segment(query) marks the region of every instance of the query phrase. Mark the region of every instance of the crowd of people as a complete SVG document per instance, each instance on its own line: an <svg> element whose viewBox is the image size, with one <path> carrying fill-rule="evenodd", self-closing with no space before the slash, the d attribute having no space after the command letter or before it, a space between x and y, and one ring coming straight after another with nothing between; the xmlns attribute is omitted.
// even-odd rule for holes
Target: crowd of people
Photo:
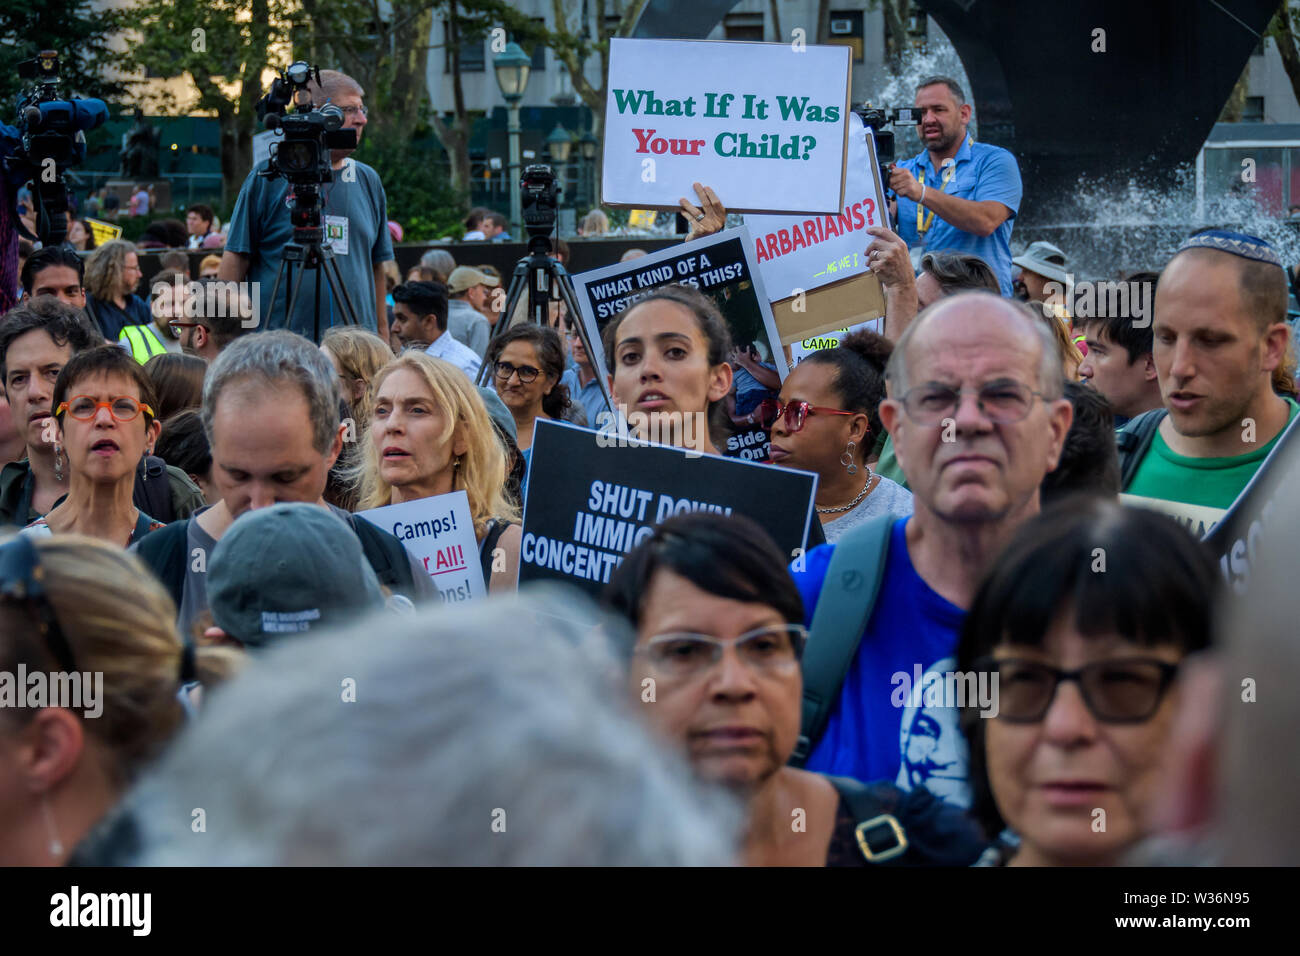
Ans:
<svg viewBox="0 0 1300 956"><path fill-rule="evenodd" d="M259 316L226 283L248 279L270 291L290 235L284 182L249 174L219 257L193 278L183 254L141 295L138 249L125 241L35 250L21 267L22 301L0 319L1 436L0 539L0 671L80 675L78 704L0 706L0 864L652 864L1011 866L1298 862L1294 778L1270 775L1295 718L1294 697L1276 689L1299 675L1285 533L1300 514L1282 474L1260 470L1298 412L1285 266L1266 241L1214 228L1191 236L1168 262L1129 280L1152 290L1153 315L1070 316L1050 290L1066 256L1044 241L1013 258L1008 244L1021 195L1014 158L965 136L972 109L953 80L932 77L916 91L925 153L892 171L897 230L873 226L864 253L884 291L885 315L778 374L784 358L735 341L715 300L682 284L657 287L615 314L590 347L560 301L543 324L505 315L500 275L433 248L404 278L395 271L381 181L361 163L325 211L347 222L341 274L358 321L264 295ZM693 450L716 455L735 430L760 425L771 435L767 467L815 474L812 501L765 501L763 508L813 514L806 549L786 555L753 516L699 512L664 519L629 547L596 602L556 586L518 590L525 517L548 509L533 466L538 421L608 429L611 414L624 432L693 447L662 420L707 422ZM365 513L463 491L486 597L455 607L401 539ZM1252 539L1251 601L1236 601L1203 537L1258 475L1275 490L1271 526ZM695 239L725 226L722 200L707 186L681 205ZM364 91L346 75L322 70L321 87L360 133ZM214 249L211 209L193 207L190 249ZM502 238L504 217L475 209L465 223L483 239ZM1240 688L1265 676L1277 685L1255 705ZM191 841L193 807L203 807L210 840Z"/></svg>

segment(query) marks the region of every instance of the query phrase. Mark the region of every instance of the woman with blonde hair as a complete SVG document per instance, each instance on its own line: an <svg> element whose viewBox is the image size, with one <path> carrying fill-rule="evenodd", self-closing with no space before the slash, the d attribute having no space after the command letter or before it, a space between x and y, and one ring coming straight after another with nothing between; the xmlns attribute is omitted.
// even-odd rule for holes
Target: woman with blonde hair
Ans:
<svg viewBox="0 0 1300 956"><path fill-rule="evenodd" d="M175 609L166 592L134 555L91 537L69 535L43 539L15 536L0 543L0 672L15 673L46 674L50 696L36 705L0 708L0 866L64 865L79 845L78 863L99 835L93 832L134 780L180 730L189 704L181 688L196 680L207 687L232 675L243 657L234 650L183 645L174 627Z"/></svg>
<svg viewBox="0 0 1300 956"><path fill-rule="evenodd" d="M369 426L373 399L371 384L375 376L393 357L393 350L373 332L354 326L336 326L326 331L319 348L330 360L338 377L339 392L347 408L343 418L351 420L352 426L342 452L330 472L325 494L326 501L345 510L353 510L357 503L357 477L362 465L362 452L357 438L364 435Z"/></svg>
<svg viewBox="0 0 1300 956"><path fill-rule="evenodd" d="M480 395L464 373L451 363L412 350L389 362L372 381L374 404L362 471L359 509L365 510L462 490L466 491L486 582L492 591L511 590L516 586L521 535L518 510L504 497L508 458Z"/></svg>
<svg viewBox="0 0 1300 956"><path fill-rule="evenodd" d="M331 361L339 378L341 394L360 433L368 427L373 400L371 384L376 375L393 357L393 353L386 343L374 333L362 328L353 326L336 326L325 332L320 346L321 350Z"/></svg>

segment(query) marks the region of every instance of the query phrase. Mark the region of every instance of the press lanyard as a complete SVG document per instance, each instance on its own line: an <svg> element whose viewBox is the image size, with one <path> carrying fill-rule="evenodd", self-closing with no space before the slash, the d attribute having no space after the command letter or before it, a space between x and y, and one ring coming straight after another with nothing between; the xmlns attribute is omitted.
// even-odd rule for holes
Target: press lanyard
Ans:
<svg viewBox="0 0 1300 956"><path fill-rule="evenodd" d="M916 212L916 224L918 237L924 236L933 223L935 215L934 210L926 210L918 201ZM938 191L944 192L955 172L956 166L955 160L943 174L942 181ZM925 163L917 171L918 184L925 185ZM928 219L924 216L928 211Z"/></svg>

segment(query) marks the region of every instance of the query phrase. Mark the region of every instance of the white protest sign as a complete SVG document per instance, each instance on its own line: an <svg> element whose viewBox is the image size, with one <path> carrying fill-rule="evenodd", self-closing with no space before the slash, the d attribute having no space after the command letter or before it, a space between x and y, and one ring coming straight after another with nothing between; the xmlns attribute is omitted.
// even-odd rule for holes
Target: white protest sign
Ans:
<svg viewBox="0 0 1300 956"><path fill-rule="evenodd" d="M884 188L875 155L874 138L855 113L850 118L849 142L844 203L838 214L814 217L792 216L746 215L745 222L755 240L755 257L766 288L773 302L868 271L864 250L873 238L865 230L871 226L889 226Z"/></svg>
<svg viewBox="0 0 1300 956"><path fill-rule="evenodd" d="M277 133L271 130L264 130L253 135L252 139L253 153L253 163L254 169L270 157L270 144L276 141Z"/></svg>
<svg viewBox="0 0 1300 956"><path fill-rule="evenodd" d="M870 331L877 334L884 335L884 318L880 317L846 328L831 331L790 343L791 366L796 365L815 351L837 347L845 336L851 332L862 331Z"/></svg>
<svg viewBox="0 0 1300 956"><path fill-rule="evenodd" d="M602 204L647 209L677 209L680 197L694 198L694 181L714 187L729 211L838 213L843 195L851 52L847 46L808 46L795 50L790 44L614 38L610 42L603 152Z"/></svg>
<svg viewBox="0 0 1300 956"><path fill-rule="evenodd" d="M358 516L395 536L428 573L444 602L460 602L486 596L486 588L479 559L477 542L466 493L462 490L445 494L359 512Z"/></svg>

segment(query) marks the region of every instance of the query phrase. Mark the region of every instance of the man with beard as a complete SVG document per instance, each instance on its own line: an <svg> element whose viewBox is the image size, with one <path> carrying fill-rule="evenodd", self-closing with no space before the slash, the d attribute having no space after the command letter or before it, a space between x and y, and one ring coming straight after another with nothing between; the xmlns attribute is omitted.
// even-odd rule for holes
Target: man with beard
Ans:
<svg viewBox="0 0 1300 956"><path fill-rule="evenodd" d="M1254 236L1212 229L1189 238L1162 271L1156 291L1152 357L1165 407L1138 415L1118 435L1124 499L1171 513L1199 537L1212 528L1250 481L1300 407L1273 391L1272 372L1284 360L1287 347L1287 277L1279 257L1269 244Z"/></svg>
<svg viewBox="0 0 1300 956"><path fill-rule="evenodd" d="M967 129L973 114L959 84L949 77L935 76L922 79L916 90L915 107L921 116L919 134L926 149L915 157L898 162L892 169L889 185L897 194L898 233L913 250L967 252L979 257L992 266L1004 296L1012 293L1010 237L1022 194L1021 176L1012 153L999 147L974 142Z"/></svg>

